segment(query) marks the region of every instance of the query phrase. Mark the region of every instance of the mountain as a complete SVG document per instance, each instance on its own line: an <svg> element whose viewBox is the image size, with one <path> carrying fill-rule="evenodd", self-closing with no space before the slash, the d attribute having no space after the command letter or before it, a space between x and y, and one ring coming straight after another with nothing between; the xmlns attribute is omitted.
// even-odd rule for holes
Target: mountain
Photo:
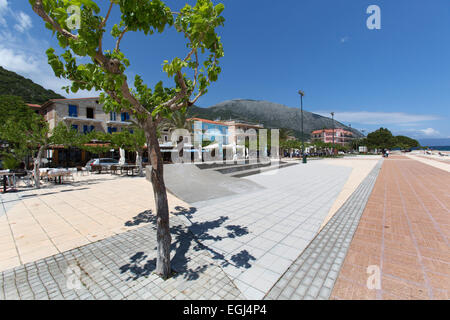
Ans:
<svg viewBox="0 0 450 320"><path fill-rule="evenodd" d="M194 106L190 107L188 113L190 117L197 117L212 120L227 120L232 119L263 124L267 128L290 129L294 131L295 136L301 137L301 112L299 108L293 108L283 105L266 101L237 99L222 102L214 106L207 108L202 108ZM312 113L304 110L304 128L305 136L310 136L311 131L327 128L332 128L333 122L331 118ZM335 128L343 128L352 131L358 138L363 136L360 132L335 120Z"/></svg>
<svg viewBox="0 0 450 320"><path fill-rule="evenodd" d="M0 95L12 95L21 97L26 103L38 104L42 104L47 101L51 99L63 99L66 98L58 94L51 90L48 90L39 85L35 83L31 80L23 77L11 71L6 70L0 66Z"/></svg>

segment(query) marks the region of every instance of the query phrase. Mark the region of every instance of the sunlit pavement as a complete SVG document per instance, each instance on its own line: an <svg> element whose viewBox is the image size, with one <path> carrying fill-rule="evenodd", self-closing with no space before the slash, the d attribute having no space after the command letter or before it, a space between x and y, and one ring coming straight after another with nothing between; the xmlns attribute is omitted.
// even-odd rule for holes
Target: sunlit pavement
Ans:
<svg viewBox="0 0 450 320"><path fill-rule="evenodd" d="M333 299L449 299L450 281L450 249L448 240L450 233L450 172L401 156L394 156L384 161L384 164L352 242L332 295Z"/></svg>
<svg viewBox="0 0 450 320"><path fill-rule="evenodd" d="M120 231L99 241L92 239L85 245L72 244L74 247L1 273L0 299L260 299L264 297L283 299L323 299L330 295L333 299L396 298L418 298L426 290L425 298L448 298L448 190L441 186L449 185L446 173L441 170L404 157L393 156L385 161L377 181L377 167L367 176L370 166L356 174L355 167L334 161L325 161L284 168L275 174L250 176L246 179L265 186L264 190L188 205L177 199L171 199L171 226L173 237L172 264L176 273L169 281L163 281L153 273L155 261L155 243L154 216L145 201L152 201L152 197L142 200L150 184L143 179L131 179L119 185L113 177L97 184L109 186L102 196L114 199L105 203L104 212L117 212L108 208L122 207L122 200L114 196L122 186L130 181L128 186L135 212L122 215L111 228L118 227ZM63 192L67 185L31 198L39 199L51 196L66 202L88 195L80 184L71 192ZM347 245L330 256L335 260L329 265L330 260L318 261L321 251L337 232L329 232L338 221L340 226L336 242ZM367 289L367 265L370 261L370 266L381 266L381 290ZM322 296L317 289L318 281L301 281L305 267L321 276ZM45 219L25 222L20 218L21 228L44 224ZM391 189L382 192L389 194L387 202L380 202L380 186ZM4 203L5 209L1 218L14 217L12 208ZM354 218L345 220L340 218L345 210L354 213ZM401 197L404 214L397 217L392 208L400 208ZM92 207L104 205L96 202L94 195L88 203ZM367 204L371 189L368 179L377 183ZM330 271L313 269L317 261ZM64 216L63 209L58 207L53 216ZM360 225L356 208L364 212ZM334 214L337 201L345 204ZM80 219L79 229L91 221ZM415 248L417 264L410 260ZM303 283L303 287L296 292L294 286ZM383 242L377 243L380 228ZM422 278L412 278L423 270ZM8 221L9 231L16 227ZM76 221L70 215L66 221ZM409 222L412 226L402 230Z"/></svg>

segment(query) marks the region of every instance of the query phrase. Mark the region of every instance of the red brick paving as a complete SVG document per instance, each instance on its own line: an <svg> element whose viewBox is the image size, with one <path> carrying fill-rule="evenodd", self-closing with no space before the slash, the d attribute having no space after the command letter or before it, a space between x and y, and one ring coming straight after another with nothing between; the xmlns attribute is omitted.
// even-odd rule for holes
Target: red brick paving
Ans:
<svg viewBox="0 0 450 320"><path fill-rule="evenodd" d="M449 245L450 227L450 173L403 156L394 156L385 160L354 237L332 293L331 299L450 299L450 249ZM380 266L381 289L368 289L367 280L370 275L367 271L369 265Z"/></svg>

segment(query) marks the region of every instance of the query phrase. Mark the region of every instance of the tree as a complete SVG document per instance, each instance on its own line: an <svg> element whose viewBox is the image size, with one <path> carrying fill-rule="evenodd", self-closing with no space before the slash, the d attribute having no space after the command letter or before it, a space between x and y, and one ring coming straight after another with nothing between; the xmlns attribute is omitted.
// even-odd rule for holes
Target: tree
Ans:
<svg viewBox="0 0 450 320"><path fill-rule="evenodd" d="M416 140L405 136L400 135L395 137L395 143L396 147L403 149L409 149L413 148L420 147L420 143Z"/></svg>
<svg viewBox="0 0 450 320"><path fill-rule="evenodd" d="M105 111L127 111L134 116L145 133L151 165L150 174L157 210L157 259L156 272L166 279L171 274L170 259L171 237L169 227L169 214L166 190L163 175L163 160L157 137L157 125L165 118L170 118L175 111L180 110L184 111L206 93L209 85L217 80L220 72L219 60L224 54L220 37L216 33L216 28L223 26L224 20L221 14L224 9L224 4L213 5L212 0L198 0L194 6L187 4L176 13L160 0L111 0L106 15L100 16L100 9L94 0L61 1L53 0L29 0L35 13L39 15L45 22L46 27L55 33L61 47L67 49L59 57L53 48L47 50L48 61L57 77L62 77L70 80L72 85L65 90L75 92L81 89L103 91L99 101L104 104ZM119 45L126 34L132 32L141 32L148 36L156 32L162 33L166 27L172 27L184 36L188 53L184 58L175 57L171 62L165 59L163 69L174 82L172 88L164 87L161 81L157 83L153 90L146 85L138 74L134 81L135 90L130 89L125 72L130 63ZM103 38L108 20L114 7L118 7L121 14L120 22L112 26L111 35L116 39L114 48L105 51ZM75 4L80 6L80 27L76 34L71 32L68 27L68 7ZM92 63L79 63L76 56L91 58ZM190 77L185 73L189 70Z"/></svg>
<svg viewBox="0 0 450 320"><path fill-rule="evenodd" d="M14 121L31 121L33 114L35 114L33 110L25 104L21 97L9 95L0 95L0 127L6 123L8 119L12 119Z"/></svg>
<svg viewBox="0 0 450 320"><path fill-rule="evenodd" d="M132 127L133 133L127 130L119 132L112 133L111 138L111 142L114 147L121 148L128 151L135 152L136 154L136 164L139 168L139 175L142 176L143 174L142 158L146 141L145 132L141 129Z"/></svg>
<svg viewBox="0 0 450 320"><path fill-rule="evenodd" d="M40 189L40 174L39 170L42 158L46 149L52 145L64 145L69 146L77 144L78 135L75 130L69 129L64 123L60 122L54 129L50 131L48 124L40 115L33 113L30 119L26 121L17 121L13 118L9 118L3 126L2 128L1 137L10 143L15 151L25 149L30 150L33 156L33 169L36 188Z"/></svg>
<svg viewBox="0 0 450 320"><path fill-rule="evenodd" d="M8 95L0 96L0 140L3 140L2 147L2 155L9 159L14 158L15 161L20 163L26 156L28 156L30 151L26 145L17 143L14 143L8 135L9 130L7 124L9 123L16 124L22 128L30 129L33 119L36 119L36 115L24 102L20 97ZM9 162L13 163L14 161L12 160Z"/></svg>
<svg viewBox="0 0 450 320"><path fill-rule="evenodd" d="M110 151L112 146L111 141L112 137L111 134L98 131L92 131L85 134L80 135L77 145L79 149L87 151L95 155L101 155L106 153Z"/></svg>
<svg viewBox="0 0 450 320"><path fill-rule="evenodd" d="M368 134L367 139L368 146L372 149L376 148L381 149L392 149L395 145L395 139L391 132L387 129L385 128L381 128L377 130Z"/></svg>

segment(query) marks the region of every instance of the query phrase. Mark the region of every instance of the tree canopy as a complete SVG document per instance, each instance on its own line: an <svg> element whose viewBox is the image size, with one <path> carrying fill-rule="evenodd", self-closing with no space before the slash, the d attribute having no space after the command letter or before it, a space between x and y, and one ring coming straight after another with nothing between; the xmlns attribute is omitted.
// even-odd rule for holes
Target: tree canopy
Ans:
<svg viewBox="0 0 450 320"><path fill-rule="evenodd" d="M394 148L409 149L421 146L418 141L414 139L404 136L400 135L395 137L387 128L381 128L367 135L367 144L369 148L374 149L376 148L381 149L392 149Z"/></svg>
<svg viewBox="0 0 450 320"><path fill-rule="evenodd" d="M395 145L395 139L390 130L389 130L385 128L381 128L377 130L368 134L367 139L368 147L372 149L376 148L385 149L392 149Z"/></svg>

